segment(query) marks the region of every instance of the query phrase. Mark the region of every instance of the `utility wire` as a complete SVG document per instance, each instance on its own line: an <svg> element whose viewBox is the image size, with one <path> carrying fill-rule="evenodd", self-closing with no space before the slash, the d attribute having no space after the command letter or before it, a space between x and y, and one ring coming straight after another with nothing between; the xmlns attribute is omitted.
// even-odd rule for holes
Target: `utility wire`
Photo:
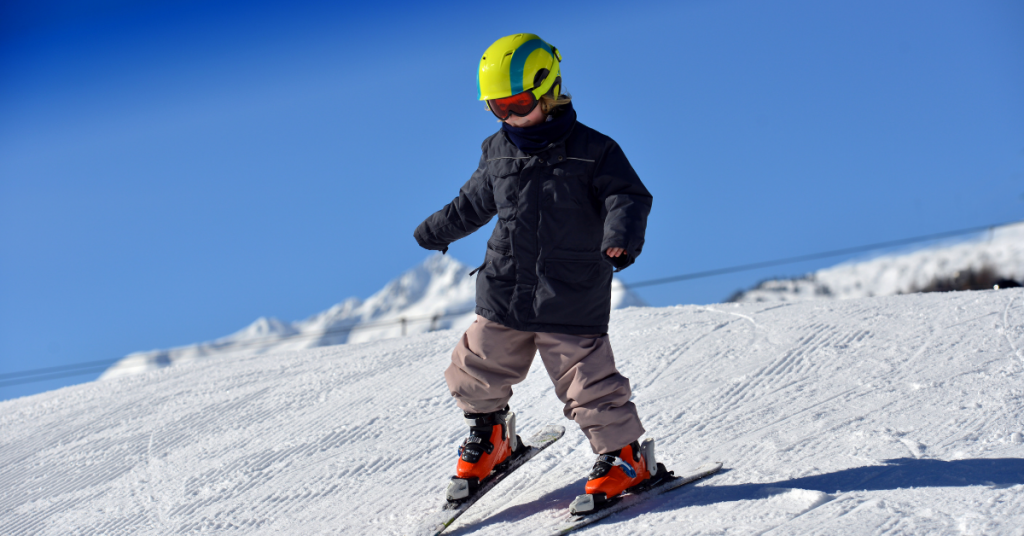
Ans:
<svg viewBox="0 0 1024 536"><path fill-rule="evenodd" d="M774 260L716 269L630 283L622 283L629 288L635 288L658 285L681 281L752 270L756 269L836 256L931 240L974 233L999 227L1024 222L1021 220L1008 223L982 226L883 242L804 255Z"/></svg>
<svg viewBox="0 0 1024 536"><path fill-rule="evenodd" d="M85 362L60 366L50 367L12 373L0 374L0 380L4 380L8 379L47 373L54 372L61 372L72 369L88 367L94 367L102 365L110 365L117 361L117 359L107 359L103 360Z"/></svg>
<svg viewBox="0 0 1024 536"><path fill-rule="evenodd" d="M249 346L262 344L268 341L287 341L306 338L318 337L349 332L364 329L400 325L414 322L439 320L443 318L465 315L474 312L476 308L466 311L417 316L405 316L391 320L382 320L330 328L320 331L280 336L268 336L249 339L239 342L225 341L208 343L205 347L216 349L221 347L242 348Z"/></svg>
<svg viewBox="0 0 1024 536"><path fill-rule="evenodd" d="M238 342L225 341L208 343L204 345L206 349L216 350L224 347L232 351L243 349L250 346L257 346L272 342L286 342L299 339L320 337L349 332L359 329L392 326L423 321L436 321L446 317L461 316L474 312L472 310L458 312L407 317L331 328L321 331L281 336L268 336L249 339ZM28 370L0 375L0 380L11 378L21 378L8 381L0 381L0 387L12 386L72 376L102 372L121 359L108 359L61 366ZM136 365L122 365L126 368L146 367L149 363L140 363Z"/></svg>
<svg viewBox="0 0 1024 536"><path fill-rule="evenodd" d="M1011 222L974 227L828 251L685 274L622 284L630 289L715 276L817 259L825 258L950 237L975 233L1024 222L1024 219ZM235 350L272 341L282 342L305 338L321 337L370 328L390 326L429 320L433 322L445 318L470 314L470 310L458 312L409 317L336 327L317 332L278 336L259 337L238 342L225 341L206 344L208 349L228 348ZM110 359L2 374L0 378L0 387L4 387L79 375L102 372L121 359ZM136 366L147 366L144 362Z"/></svg>
<svg viewBox="0 0 1024 536"><path fill-rule="evenodd" d="M40 376L15 380L0 382L0 387L5 387L61 378L89 374L96 374L104 372L112 364L118 360L114 360L107 365L99 367L90 368L61 373L56 373Z"/></svg>

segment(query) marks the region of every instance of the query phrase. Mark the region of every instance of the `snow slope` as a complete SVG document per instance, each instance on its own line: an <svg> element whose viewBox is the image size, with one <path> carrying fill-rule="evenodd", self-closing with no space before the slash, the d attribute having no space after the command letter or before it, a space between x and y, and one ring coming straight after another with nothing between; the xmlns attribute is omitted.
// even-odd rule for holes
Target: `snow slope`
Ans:
<svg viewBox="0 0 1024 536"><path fill-rule="evenodd" d="M866 261L845 263L794 279L777 279L765 281L733 298L736 302L787 302L814 299L842 299L903 294L919 291L937 278L954 278L962 272L988 268L1003 278L1024 281L1024 223L998 227L972 240L930 247L907 253L885 255Z"/></svg>
<svg viewBox="0 0 1024 536"><path fill-rule="evenodd" d="M634 308L613 312L611 336L620 368L631 380L643 423L658 441L659 457L671 467L686 468L714 459L725 462L725 472L583 530L582 535L775 534L1023 534L1024 518L1024 289L790 303ZM439 331L398 338L262 355L227 356L0 402L0 533L7 535L189 534L207 532L250 534L409 534L419 518L438 507L465 428L441 377L458 331ZM511 477L452 526L450 535L549 534L583 484L594 457L583 435L563 415L539 360L511 402L523 435L546 423L566 423L567 436Z"/></svg>
<svg viewBox="0 0 1024 536"><path fill-rule="evenodd" d="M216 356L254 354L311 348L353 342L363 342L444 329L465 330L474 318L476 276L468 274L473 270L451 257L437 253L427 258L425 262L401 275L365 301L351 298L305 320L288 322L262 317L240 331L214 341L194 344L176 348L132 353L111 366L99 379L106 379L139 373ZM612 309L646 305L637 295L625 288L618 279L614 279L612 287Z"/></svg>

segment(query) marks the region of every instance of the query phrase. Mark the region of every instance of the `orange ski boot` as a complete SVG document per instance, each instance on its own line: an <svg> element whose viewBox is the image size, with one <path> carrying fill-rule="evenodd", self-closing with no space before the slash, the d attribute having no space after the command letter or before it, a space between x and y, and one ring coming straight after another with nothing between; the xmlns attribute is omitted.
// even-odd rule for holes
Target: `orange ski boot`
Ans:
<svg viewBox="0 0 1024 536"><path fill-rule="evenodd" d="M461 502L475 493L481 482L485 481L493 472L503 470L514 455L520 454L526 447L520 447L521 442L515 432L515 414L509 412L507 405L504 410L490 413L464 413L465 419L470 428L470 435L460 446L456 474L450 481L446 491L446 497L449 502Z"/></svg>
<svg viewBox="0 0 1024 536"><path fill-rule="evenodd" d="M646 482L660 470L654 456L654 439L646 439L642 447L637 440L617 451L600 455L597 460L590 474L585 488L586 494L578 496L570 506L570 512L574 515L582 515L601 508L621 494Z"/></svg>

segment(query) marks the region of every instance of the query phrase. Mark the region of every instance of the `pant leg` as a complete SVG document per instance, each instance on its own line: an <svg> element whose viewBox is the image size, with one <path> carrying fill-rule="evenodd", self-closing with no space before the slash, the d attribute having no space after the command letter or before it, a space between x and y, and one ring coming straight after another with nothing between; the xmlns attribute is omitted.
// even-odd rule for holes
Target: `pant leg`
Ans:
<svg viewBox="0 0 1024 536"><path fill-rule="evenodd" d="M534 333L518 331L478 316L463 336L452 353L451 363L445 372L445 378L451 394L455 397L457 406L465 412L476 413L486 413L500 410L505 407L512 395L512 385L522 382L526 377L537 350L533 338Z"/></svg>
<svg viewBox="0 0 1024 536"><path fill-rule="evenodd" d="M552 333L537 333L535 340L548 373L555 385L556 396L564 403L564 415L577 423L588 438L595 453L605 453L617 450L638 439L645 431L640 422L635 405L630 401L631 391L628 379L621 375L615 367L613 354L607 334L583 336Z"/></svg>

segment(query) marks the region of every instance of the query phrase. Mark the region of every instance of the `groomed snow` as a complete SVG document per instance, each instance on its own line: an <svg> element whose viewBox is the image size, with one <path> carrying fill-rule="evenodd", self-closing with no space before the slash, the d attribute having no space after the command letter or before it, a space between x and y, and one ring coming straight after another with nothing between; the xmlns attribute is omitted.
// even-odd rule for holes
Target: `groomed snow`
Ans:
<svg viewBox="0 0 1024 536"><path fill-rule="evenodd" d="M1024 523L1024 289L790 303L634 308L613 312L611 336L621 370L631 379L641 416L667 466L683 469L714 460L725 462L723 473L618 514L581 532L588 535L779 534L1023 534ZM85 384L0 403L0 534L188 534L211 531L250 534L409 534L421 517L438 507L465 428L441 376L458 332L441 331L371 342L195 362L138 375ZM523 436L546 423L566 423L567 436L500 485L449 530L451 535L550 534L583 484L594 457L581 432L565 419L539 361L511 401Z"/></svg>

